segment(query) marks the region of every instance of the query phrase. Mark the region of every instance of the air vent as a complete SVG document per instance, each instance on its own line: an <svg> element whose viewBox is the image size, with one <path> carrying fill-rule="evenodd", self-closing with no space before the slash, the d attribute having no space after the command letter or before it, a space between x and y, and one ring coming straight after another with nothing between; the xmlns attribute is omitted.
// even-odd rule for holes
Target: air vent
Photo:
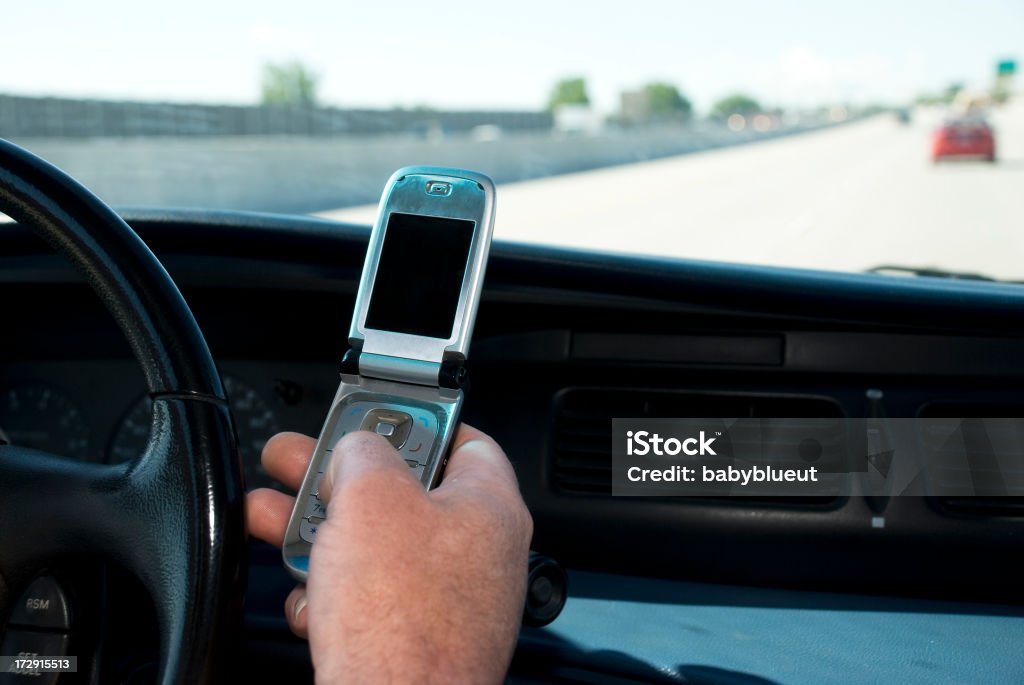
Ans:
<svg viewBox="0 0 1024 685"><path fill-rule="evenodd" d="M552 481L556 490L566 494L611 496L611 447L613 418L798 418L830 418L843 416L839 405L830 399L817 397L718 393L714 392L676 392L629 389L572 388L563 391L555 397L552 460ZM729 497L729 501L748 503L752 501L813 506L827 505L837 500L833 497Z"/></svg>
<svg viewBox="0 0 1024 685"><path fill-rule="evenodd" d="M983 436L973 436L968 425L962 437L971 462L967 468L953 467L940 468L944 464L959 463L960 459L950 459L941 441L931 434L924 435L925 445L935 463L941 465L936 476L954 483L980 483L983 487L998 488L1002 477L997 468L990 468L996 461L999 455L994 451L992 442ZM941 510L948 513L1011 517L1024 517L1024 497L1018 496L966 497L940 497L933 500ZM959 402L935 402L924 406L918 415L923 418L1024 418L1024 404L967 403ZM1011 436L1010 444L1023 444L1024 436Z"/></svg>

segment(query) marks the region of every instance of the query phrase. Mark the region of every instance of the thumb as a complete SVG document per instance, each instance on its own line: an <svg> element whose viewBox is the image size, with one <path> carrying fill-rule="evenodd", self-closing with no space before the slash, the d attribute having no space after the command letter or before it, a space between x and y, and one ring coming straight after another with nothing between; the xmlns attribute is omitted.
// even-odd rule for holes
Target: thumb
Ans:
<svg viewBox="0 0 1024 685"><path fill-rule="evenodd" d="M319 497L325 504L348 483L364 480L371 478L375 480L379 478L396 484L408 482L419 485L406 463L394 448L385 438L368 431L356 431L346 435L337 442L332 451L332 456L319 485Z"/></svg>

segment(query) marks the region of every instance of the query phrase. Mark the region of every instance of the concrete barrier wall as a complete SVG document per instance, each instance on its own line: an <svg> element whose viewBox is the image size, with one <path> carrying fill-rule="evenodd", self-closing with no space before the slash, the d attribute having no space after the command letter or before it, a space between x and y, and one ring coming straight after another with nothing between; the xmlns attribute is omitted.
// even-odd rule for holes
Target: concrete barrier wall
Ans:
<svg viewBox="0 0 1024 685"><path fill-rule="evenodd" d="M437 111L426 109L403 109L375 110L279 105L267 106L220 105L41 98L0 95L0 137L11 138L34 137L62 138L158 136L303 135L357 135L410 132L423 134L464 132L480 126L498 126L505 130L549 130L554 122L549 112L521 111Z"/></svg>
<svg viewBox="0 0 1024 685"><path fill-rule="evenodd" d="M194 207L304 213L375 202L386 179L397 168L412 164L450 165L480 170L504 183L695 152L716 147L748 143L822 128L827 124L807 123L761 132L750 130L732 131L723 126L704 122L690 126L612 131L596 136L558 135L549 131L506 133L493 140L482 141L465 134L428 137L414 135L350 136L266 136L91 138L86 139L18 137L12 139L66 170L114 206Z"/></svg>

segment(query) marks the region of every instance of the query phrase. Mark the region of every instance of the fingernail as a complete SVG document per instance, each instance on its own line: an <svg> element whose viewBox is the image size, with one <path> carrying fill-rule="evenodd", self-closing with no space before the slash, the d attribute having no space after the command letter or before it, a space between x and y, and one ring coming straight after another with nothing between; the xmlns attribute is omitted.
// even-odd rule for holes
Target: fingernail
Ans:
<svg viewBox="0 0 1024 685"><path fill-rule="evenodd" d="M297 621L301 612L307 607L308 601L307 596L303 594L296 602L293 609L293 618Z"/></svg>

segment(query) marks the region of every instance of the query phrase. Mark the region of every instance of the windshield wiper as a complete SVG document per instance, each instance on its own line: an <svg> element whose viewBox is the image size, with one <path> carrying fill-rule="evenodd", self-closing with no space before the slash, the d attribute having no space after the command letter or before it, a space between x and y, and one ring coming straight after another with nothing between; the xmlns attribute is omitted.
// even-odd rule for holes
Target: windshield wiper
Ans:
<svg viewBox="0 0 1024 685"><path fill-rule="evenodd" d="M959 272L931 267L913 267L897 265L880 265L865 269L866 273L914 276L990 282L997 282L999 280L982 274L966 272Z"/></svg>

